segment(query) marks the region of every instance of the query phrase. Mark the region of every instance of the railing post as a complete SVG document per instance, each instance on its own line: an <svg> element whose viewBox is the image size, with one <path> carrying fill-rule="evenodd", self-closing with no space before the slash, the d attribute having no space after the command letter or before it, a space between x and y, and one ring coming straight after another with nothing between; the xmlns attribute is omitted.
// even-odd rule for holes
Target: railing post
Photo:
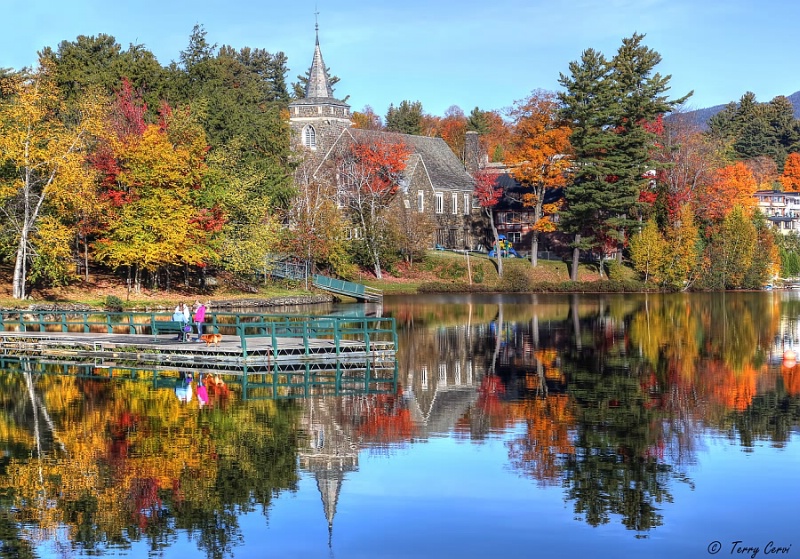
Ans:
<svg viewBox="0 0 800 559"><path fill-rule="evenodd" d="M362 322L363 327L362 327L366 352L369 353L370 351L370 338L368 326L369 319L363 317Z"/></svg>
<svg viewBox="0 0 800 559"><path fill-rule="evenodd" d="M276 332L276 327L275 323L271 323L271 338L273 358L275 364L277 367L278 349L278 344Z"/></svg>
<svg viewBox="0 0 800 559"><path fill-rule="evenodd" d="M340 325L341 322L337 317L334 321L334 344L335 350L337 357L340 356L340 338L341 340Z"/></svg>
<svg viewBox="0 0 800 559"><path fill-rule="evenodd" d="M237 316L237 323L236 328L240 338L243 359L246 360L248 356L247 349L245 328L238 320Z"/></svg>

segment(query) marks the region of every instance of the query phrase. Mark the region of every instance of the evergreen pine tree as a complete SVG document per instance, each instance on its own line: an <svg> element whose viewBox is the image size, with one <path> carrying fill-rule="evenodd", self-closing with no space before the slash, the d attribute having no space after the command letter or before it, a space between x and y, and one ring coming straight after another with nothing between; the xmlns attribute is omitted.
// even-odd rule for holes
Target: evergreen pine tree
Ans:
<svg viewBox="0 0 800 559"><path fill-rule="evenodd" d="M604 255L616 247L619 256L626 239L638 224L641 212L638 207L639 193L649 185L645 172L657 168L651 157L651 151L657 139L657 133L652 126L663 115L685 100L690 94L678 100L669 100L666 95L670 77L654 73L654 69L661 60L660 54L641 44L645 35L636 34L624 40L616 56L610 62L600 53L590 49L584 52L580 61L570 63L570 76L561 75L560 82L566 91L560 95L563 116L572 123L573 131L570 140L575 151L575 171L573 183L566 189L567 208L562 213L562 223L566 230L576 235L573 257L573 280L577 277L578 250L591 246Z"/></svg>

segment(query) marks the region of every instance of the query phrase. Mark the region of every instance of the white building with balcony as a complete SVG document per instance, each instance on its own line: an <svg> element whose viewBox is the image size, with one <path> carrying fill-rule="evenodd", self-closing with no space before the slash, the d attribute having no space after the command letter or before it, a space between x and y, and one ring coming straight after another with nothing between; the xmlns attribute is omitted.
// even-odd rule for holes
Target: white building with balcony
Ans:
<svg viewBox="0 0 800 559"><path fill-rule="evenodd" d="M784 235L794 231L800 233L800 192L788 192L772 190L762 190L755 193L759 208L771 224L779 230Z"/></svg>

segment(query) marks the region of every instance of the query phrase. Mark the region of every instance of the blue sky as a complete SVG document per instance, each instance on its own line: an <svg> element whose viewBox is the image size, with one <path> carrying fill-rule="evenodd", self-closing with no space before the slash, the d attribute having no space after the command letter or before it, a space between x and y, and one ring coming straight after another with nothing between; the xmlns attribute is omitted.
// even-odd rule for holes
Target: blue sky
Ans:
<svg viewBox="0 0 800 559"><path fill-rule="evenodd" d="M694 89L688 108L701 108L737 100L747 91L753 91L760 102L800 90L800 75L794 45L800 13L800 2L777 0L463 0L406 0L397 3L380 0L222 0L146 0L110 2L106 0L0 0L4 23L0 39L0 67L19 68L36 64L38 50L81 35L111 34L126 49L131 43L145 45L164 66L180 57L195 23L204 26L209 42L239 48L246 46L287 54L290 71L286 79L291 83L310 66L314 43L314 12L319 11L320 41L325 62L341 80L336 89L337 98L347 96L354 111L369 105L380 115L403 100L420 101L425 112L442 116L449 106L458 104L467 114L473 107L502 110L536 89L559 90L558 76L589 47L612 57L623 39L637 32L646 34L645 44L662 54L658 72L672 75L672 96L676 98Z"/></svg>

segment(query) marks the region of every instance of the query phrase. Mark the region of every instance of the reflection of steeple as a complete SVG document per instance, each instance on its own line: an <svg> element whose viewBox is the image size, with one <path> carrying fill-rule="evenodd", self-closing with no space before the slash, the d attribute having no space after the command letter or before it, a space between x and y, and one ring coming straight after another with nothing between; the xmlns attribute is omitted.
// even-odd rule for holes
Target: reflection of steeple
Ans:
<svg viewBox="0 0 800 559"><path fill-rule="evenodd" d="M333 525L338 499L341 489L344 476L344 472L339 470L329 470L315 473L318 489L321 495L324 511L328 522L329 538L329 546L331 545Z"/></svg>
<svg viewBox="0 0 800 559"><path fill-rule="evenodd" d="M337 419L342 410L330 408L329 404L342 400L329 400L319 397L306 400L307 412L303 418L304 427L309 436L309 443L305 450L299 453L299 463L301 468L314 474L321 497L329 531L329 545L331 544L333 525L338 499L346 473L358 470L358 445L354 444L351 434L352 425L342 425Z"/></svg>

